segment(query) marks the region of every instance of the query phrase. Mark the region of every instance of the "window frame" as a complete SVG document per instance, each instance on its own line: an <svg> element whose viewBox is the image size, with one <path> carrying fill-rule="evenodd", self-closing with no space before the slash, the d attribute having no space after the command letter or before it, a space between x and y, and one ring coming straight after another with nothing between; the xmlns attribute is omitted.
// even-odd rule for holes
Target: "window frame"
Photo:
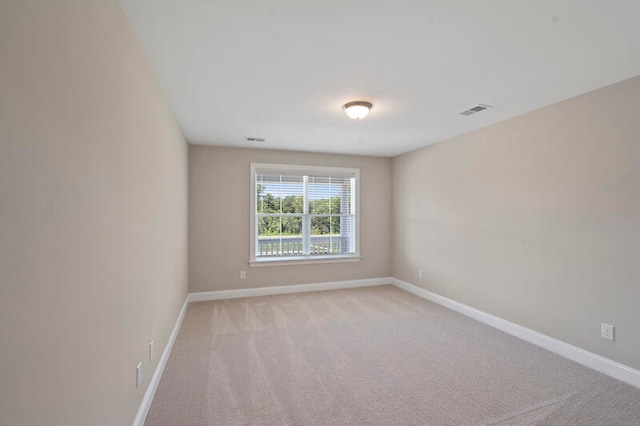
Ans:
<svg viewBox="0 0 640 426"><path fill-rule="evenodd" d="M250 267L259 266L273 266L324 263L353 262L361 260L360 251L360 170L356 168L299 165L294 164L251 163L250 168L250 244L249 263ZM285 256L261 257L257 256L258 238L256 226L256 170L267 169L278 173L304 176L304 174L317 175L353 175L355 182L354 206L355 210L355 252L347 254L313 255Z"/></svg>

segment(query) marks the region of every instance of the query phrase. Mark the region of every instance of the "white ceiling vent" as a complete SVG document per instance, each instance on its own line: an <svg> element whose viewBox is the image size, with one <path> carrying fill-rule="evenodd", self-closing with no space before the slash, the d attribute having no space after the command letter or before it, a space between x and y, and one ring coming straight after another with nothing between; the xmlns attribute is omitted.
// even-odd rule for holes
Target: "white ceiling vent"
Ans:
<svg viewBox="0 0 640 426"><path fill-rule="evenodd" d="M244 139L248 142L265 142L266 140L266 138L252 137L247 137Z"/></svg>
<svg viewBox="0 0 640 426"><path fill-rule="evenodd" d="M471 108L466 110L459 113L459 115L468 116L485 110L492 107L491 105L481 104L477 104L477 105Z"/></svg>

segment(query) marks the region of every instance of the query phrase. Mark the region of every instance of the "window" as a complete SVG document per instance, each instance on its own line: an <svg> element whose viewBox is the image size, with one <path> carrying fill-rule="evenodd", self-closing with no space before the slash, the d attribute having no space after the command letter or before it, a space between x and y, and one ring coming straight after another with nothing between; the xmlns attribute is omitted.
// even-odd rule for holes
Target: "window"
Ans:
<svg viewBox="0 0 640 426"><path fill-rule="evenodd" d="M359 260L358 235L358 199L359 169L263 164L251 164L251 184L252 188L251 205L251 253L250 260L253 265L275 262L330 261Z"/></svg>

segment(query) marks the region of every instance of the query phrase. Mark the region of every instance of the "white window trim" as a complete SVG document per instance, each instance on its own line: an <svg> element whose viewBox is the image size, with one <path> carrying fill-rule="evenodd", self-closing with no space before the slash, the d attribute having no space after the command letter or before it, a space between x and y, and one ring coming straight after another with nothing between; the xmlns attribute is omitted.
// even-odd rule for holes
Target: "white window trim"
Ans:
<svg viewBox="0 0 640 426"><path fill-rule="evenodd" d="M360 172L357 168L294 165L286 164L256 163L251 163L250 170L250 248L249 263L250 267L261 266L275 266L294 265L318 263L328 263L355 262L361 260L360 251ZM255 191L256 185L255 178L257 169L268 169L270 168L284 172L288 171L303 172L311 174L344 175L348 174L355 175L355 196L352 202L355 203L355 215L356 219L355 234L356 250L354 254L340 255L333 255L321 256L315 255L280 257L256 257L257 237L255 212L256 206Z"/></svg>

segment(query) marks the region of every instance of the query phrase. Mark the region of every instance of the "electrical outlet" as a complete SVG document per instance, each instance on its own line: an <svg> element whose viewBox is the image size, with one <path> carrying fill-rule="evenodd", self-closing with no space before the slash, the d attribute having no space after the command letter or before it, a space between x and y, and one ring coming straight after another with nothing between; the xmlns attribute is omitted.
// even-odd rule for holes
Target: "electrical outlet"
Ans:
<svg viewBox="0 0 640 426"><path fill-rule="evenodd" d="M152 340L149 344L149 361L151 362L153 358L154 341Z"/></svg>
<svg viewBox="0 0 640 426"><path fill-rule="evenodd" d="M242 280L246 279L246 271L242 270L241 272L240 270L240 279Z"/></svg>
<svg viewBox="0 0 640 426"><path fill-rule="evenodd" d="M418 278L421 279L423 278L423 271L424 270L420 269L418 271Z"/></svg>
<svg viewBox="0 0 640 426"><path fill-rule="evenodd" d="M142 365L143 365L142 361L140 362L139 362L136 368L136 388L139 388L142 382Z"/></svg>
<svg viewBox="0 0 640 426"><path fill-rule="evenodd" d="M601 323L601 336L602 338L607 340L614 341L615 339L615 327L612 325L604 323Z"/></svg>

